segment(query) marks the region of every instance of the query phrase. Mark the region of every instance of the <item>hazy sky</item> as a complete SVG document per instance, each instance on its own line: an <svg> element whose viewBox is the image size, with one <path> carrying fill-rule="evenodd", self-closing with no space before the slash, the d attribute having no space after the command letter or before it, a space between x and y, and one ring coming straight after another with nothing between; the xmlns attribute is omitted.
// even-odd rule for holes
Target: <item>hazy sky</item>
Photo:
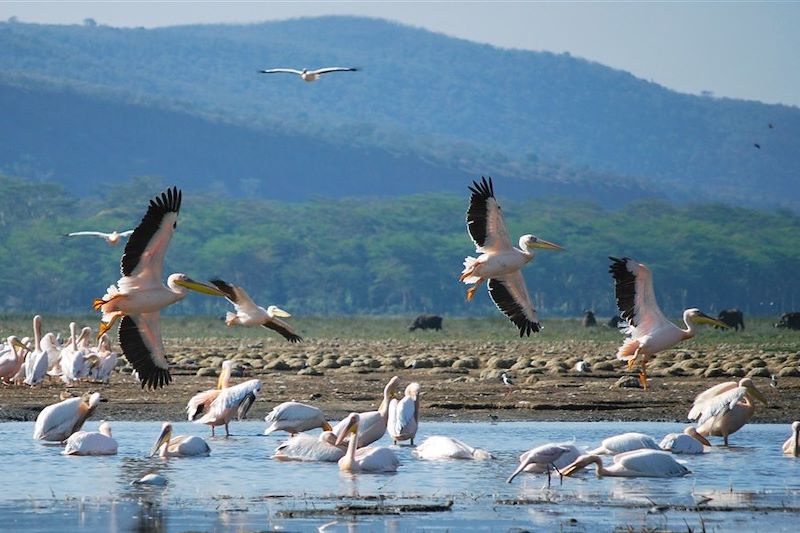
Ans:
<svg viewBox="0 0 800 533"><path fill-rule="evenodd" d="M79 23L86 18L94 18L100 25L149 27L197 23L250 22L332 14L380 17L475 41L506 47L569 53L624 70L682 92L697 93L706 89L717 95L796 105L800 103L800 2L403 2L182 2L23 2L0 0L0 21L16 15L20 21L64 24Z"/></svg>

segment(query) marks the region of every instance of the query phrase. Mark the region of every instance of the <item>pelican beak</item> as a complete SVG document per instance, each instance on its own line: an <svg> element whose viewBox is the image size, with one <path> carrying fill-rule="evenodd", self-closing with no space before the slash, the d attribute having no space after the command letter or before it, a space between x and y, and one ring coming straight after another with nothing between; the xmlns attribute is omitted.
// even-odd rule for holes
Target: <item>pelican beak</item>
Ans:
<svg viewBox="0 0 800 533"><path fill-rule="evenodd" d="M288 318L292 316L291 314L275 306L271 306L271 311L273 316L278 317Z"/></svg>
<svg viewBox="0 0 800 533"><path fill-rule="evenodd" d="M162 431L150 453L149 457L156 455L160 449L162 445L168 444L171 436L171 428L168 426L162 429Z"/></svg>
<svg viewBox="0 0 800 533"><path fill-rule="evenodd" d="M549 250L562 251L566 250L561 246L538 238L535 242L529 245L530 248L536 248Z"/></svg>
<svg viewBox="0 0 800 533"><path fill-rule="evenodd" d="M762 402L764 405L768 405L768 402L765 396L753 385L748 385L747 387L748 391L747 392L755 398Z"/></svg>
<svg viewBox="0 0 800 533"><path fill-rule="evenodd" d="M215 296L225 296L225 294L212 285L207 284L193 280L187 277L186 279L174 281L176 284L203 294Z"/></svg>
<svg viewBox="0 0 800 533"><path fill-rule="evenodd" d="M570 477L576 472L585 468L592 460L590 455L585 455L577 458L574 462L562 469L560 473L564 477ZM599 472L598 475L599 478Z"/></svg>
<svg viewBox="0 0 800 533"><path fill-rule="evenodd" d="M251 407L256 400L255 394L249 393L244 399L238 408L237 417L239 421L243 420L246 416Z"/></svg>
<svg viewBox="0 0 800 533"><path fill-rule="evenodd" d="M338 446L342 444L349 434L357 434L358 429L358 425L354 418L350 418L347 425L342 432L338 435L336 440L335 445Z"/></svg>
<svg viewBox="0 0 800 533"><path fill-rule="evenodd" d="M324 421L322 427L323 431L329 432L332 431L332 426L326 421L325 423Z"/></svg>
<svg viewBox="0 0 800 533"><path fill-rule="evenodd" d="M727 330L730 326L719 320L715 318L709 316L703 313L698 313L694 318L693 316L693 321L699 324L705 324L719 327Z"/></svg>
<svg viewBox="0 0 800 533"><path fill-rule="evenodd" d="M702 435L698 433L691 435L694 439L698 441L705 446L712 446L710 442Z"/></svg>
<svg viewBox="0 0 800 533"><path fill-rule="evenodd" d="M218 378L216 389L220 390L223 388L225 383L230 376L230 372L228 368L224 367L220 373L220 374Z"/></svg>
<svg viewBox="0 0 800 533"><path fill-rule="evenodd" d="M15 338L12 341L13 346L17 348L22 349L30 352L30 348L19 340Z"/></svg>
<svg viewBox="0 0 800 533"><path fill-rule="evenodd" d="M528 466L529 462L527 461L522 461L518 467L510 476L506 481L507 483L511 483L514 478L519 474Z"/></svg>

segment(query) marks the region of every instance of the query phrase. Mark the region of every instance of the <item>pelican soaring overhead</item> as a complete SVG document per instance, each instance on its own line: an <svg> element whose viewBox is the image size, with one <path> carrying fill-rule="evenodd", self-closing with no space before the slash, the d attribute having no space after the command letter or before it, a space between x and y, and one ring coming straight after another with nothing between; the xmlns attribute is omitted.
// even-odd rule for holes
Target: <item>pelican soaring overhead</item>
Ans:
<svg viewBox="0 0 800 533"><path fill-rule="evenodd" d="M123 238L129 237L135 230L128 230L122 232L112 231L111 233L107 233L96 231L82 231L69 233L64 236L93 236L102 238L106 241L108 245L113 246L119 244L120 240Z"/></svg>
<svg viewBox="0 0 800 533"><path fill-rule="evenodd" d="M621 258L609 257L611 264L609 270L615 281L615 294L620 316L627 324L622 330L628 337L617 351L617 357L628 362L628 368L632 369L638 361L641 369L639 378L643 388L647 388L646 364L649 356L674 346L683 340L694 337L696 333L695 324L706 324L727 328L726 324L703 313L697 308L686 309L683 314L683 319L687 329L682 329L666 318L658 306L653 288L652 273L646 266L627 257Z"/></svg>
<svg viewBox="0 0 800 533"><path fill-rule="evenodd" d="M178 213L181 206L181 191L173 186L151 200L147 212L127 242L121 261L121 277L116 285L111 285L104 296L95 300L93 308L103 312L98 337L107 331L120 317L119 340L123 354L137 372L143 388L155 389L171 382L171 377L160 330L160 310L185 298L189 289L216 296L224 296L217 289L194 281L181 272L170 275L165 286L161 280L165 253L177 226Z"/></svg>
<svg viewBox="0 0 800 533"><path fill-rule="evenodd" d="M501 209L494 195L492 179L483 177L481 182L476 181L468 188L471 192L470 205L466 215L467 229L476 247L476 252L481 254L478 258L470 257L465 258L464 265L459 281L475 285L467 290L467 301L471 301L477 288L488 279L488 288L490 296L496 305L518 328L521 337L540 330L539 322L522 274L521 269L534 258L533 249L564 250L561 246L542 240L530 234L524 235L519 239L519 249L513 246L503 218Z"/></svg>
<svg viewBox="0 0 800 533"><path fill-rule="evenodd" d="M261 326L276 331L292 344L301 341L302 337L298 336L287 323L277 317L291 317L289 313L275 306L270 306L266 309L257 305L242 288L228 283L220 279L214 279L209 281L218 289L235 308L235 313L227 312L226 317L226 325L230 327L236 325L249 326Z"/></svg>
<svg viewBox="0 0 800 533"><path fill-rule="evenodd" d="M301 70L289 68L277 68L261 70L260 73L270 74L277 73L286 73L298 75L306 82L312 82L316 80L320 77L325 74L336 72L354 72L359 70L357 68L349 67L327 67L314 70L309 70L305 68L301 69Z"/></svg>
<svg viewBox="0 0 800 533"><path fill-rule="evenodd" d="M746 424L753 417L755 410L754 400L757 399L766 405L767 401L763 395L755 386L750 378L744 378L738 382L726 382L715 386L705 391L697 396L688 415L689 420L697 422L697 432L704 436L720 436L724 438L724 445L728 446L728 437Z"/></svg>

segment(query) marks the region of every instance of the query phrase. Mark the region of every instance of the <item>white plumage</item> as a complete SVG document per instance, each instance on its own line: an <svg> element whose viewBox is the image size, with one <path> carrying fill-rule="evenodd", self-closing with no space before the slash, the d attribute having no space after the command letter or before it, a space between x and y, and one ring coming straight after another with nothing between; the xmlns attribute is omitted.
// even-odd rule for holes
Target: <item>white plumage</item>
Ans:
<svg viewBox="0 0 800 533"><path fill-rule="evenodd" d="M273 458L281 460L311 461L328 462L336 462L344 456L345 452L345 447L335 445L336 438L335 434L330 431L325 431L317 437L302 433L292 436L288 440L277 447Z"/></svg>
<svg viewBox="0 0 800 533"><path fill-rule="evenodd" d="M363 472L376 473L392 472L396 471L400 463L395 454L389 447L365 447L357 450L359 444L358 425L360 416L356 413L351 413L346 419L344 431L337 436L336 445L340 445L344 442L346 434L350 433L350 439L346 453L338 462L340 470L353 473Z"/></svg>
<svg viewBox="0 0 800 533"><path fill-rule="evenodd" d="M613 464L607 468L603 465L601 455L583 455L562 470L563 476L569 476L591 464L596 464L596 472L598 477L653 477L662 478L681 477L690 473L689 469L675 460L670 453L648 449L640 449L618 454L613 457Z"/></svg>
<svg viewBox="0 0 800 533"><path fill-rule="evenodd" d="M62 453L66 455L113 455L117 454L118 446L116 440L112 437L110 425L106 422L102 422L96 432L92 431L79 431L74 433L67 439L65 449Z"/></svg>
<svg viewBox="0 0 800 533"><path fill-rule="evenodd" d="M479 448L475 448L460 440L455 438L437 435L428 437L414 450L414 454L421 459L430 460L456 459L479 460L494 459L493 455L486 450Z"/></svg>
<svg viewBox="0 0 800 533"><path fill-rule="evenodd" d="M281 403L272 409L269 414L265 417L265 421L269 424L263 434L268 435L276 431L285 431L293 435L299 433L320 427L326 432L333 431L330 425L327 421L323 412L319 409L313 406L293 401Z"/></svg>
<svg viewBox="0 0 800 533"><path fill-rule="evenodd" d="M79 430L85 421L93 414L100 402L100 393L94 393L89 396L70 398L44 408L37 417L32 439L55 442L60 442L65 440L73 433Z"/></svg>
<svg viewBox="0 0 800 533"><path fill-rule="evenodd" d="M633 432L626 433L610 437L603 440L600 447L588 452L589 455L606 454L617 454L640 449L647 449L660 450L659 445L649 436L644 434Z"/></svg>
<svg viewBox="0 0 800 533"><path fill-rule="evenodd" d="M417 432L419 417L419 395L420 387L419 383L413 382L406 387L403 398L399 400L393 398L390 400L388 412L387 431L395 444L402 441L409 440L411 445L414 446L414 438Z"/></svg>
<svg viewBox="0 0 800 533"><path fill-rule="evenodd" d="M720 436L724 438L724 444L728 446L728 437L746 424L751 419L755 412L754 398L767 405L767 400L755 386L750 378L744 378L738 382L728 382L717 385L698 395L688 415L689 420L697 422L697 432L704 436Z"/></svg>
<svg viewBox="0 0 800 533"><path fill-rule="evenodd" d="M180 435L172 438L172 425L166 422L162 424L162 431L149 455L154 456L157 452L162 458L175 457L183 457L206 456L210 455L210 448L203 438L194 436Z"/></svg>
<svg viewBox="0 0 800 533"><path fill-rule="evenodd" d="M515 477L529 466L537 465L543 471L547 473L549 486L550 480L550 471L555 462L566 454L572 454L575 449L573 445L569 445L554 443L548 443L532 449L520 456L520 463L516 470L507 478L507 483L511 483Z"/></svg>
<svg viewBox="0 0 800 533"><path fill-rule="evenodd" d="M236 413L239 420L244 418L261 389L261 381L257 379L252 379L245 382L223 389L211 405L208 412L194 422L197 423L206 424L211 427L213 437L215 426L225 425L226 436L229 436L229 423Z"/></svg>

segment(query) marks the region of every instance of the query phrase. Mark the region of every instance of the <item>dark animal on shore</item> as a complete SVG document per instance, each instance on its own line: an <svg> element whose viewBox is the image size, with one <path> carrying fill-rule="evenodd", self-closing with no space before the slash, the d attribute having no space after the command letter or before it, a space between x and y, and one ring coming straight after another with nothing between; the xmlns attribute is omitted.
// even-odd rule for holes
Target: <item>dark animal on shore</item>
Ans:
<svg viewBox="0 0 800 533"><path fill-rule="evenodd" d="M779 328L785 328L795 330L800 330L800 312L789 312L781 315L777 323L774 324L774 327Z"/></svg>
<svg viewBox="0 0 800 533"><path fill-rule="evenodd" d="M618 328L620 323L624 322L619 315L615 315L610 318L606 324L608 327L613 328Z"/></svg>
<svg viewBox="0 0 800 533"><path fill-rule="evenodd" d="M441 316L424 314L416 317L413 323L408 329L409 331L413 331L417 329L424 329L422 330L433 329L437 331L442 330L442 323L443 319Z"/></svg>
<svg viewBox="0 0 800 533"><path fill-rule="evenodd" d="M718 315L718 319L737 331L741 328L743 332L745 328L743 318L743 313L738 309L732 308L720 311Z"/></svg>
<svg viewBox="0 0 800 533"><path fill-rule="evenodd" d="M594 313L590 310L584 310L584 316L582 320L582 327L597 327L597 322Z"/></svg>

